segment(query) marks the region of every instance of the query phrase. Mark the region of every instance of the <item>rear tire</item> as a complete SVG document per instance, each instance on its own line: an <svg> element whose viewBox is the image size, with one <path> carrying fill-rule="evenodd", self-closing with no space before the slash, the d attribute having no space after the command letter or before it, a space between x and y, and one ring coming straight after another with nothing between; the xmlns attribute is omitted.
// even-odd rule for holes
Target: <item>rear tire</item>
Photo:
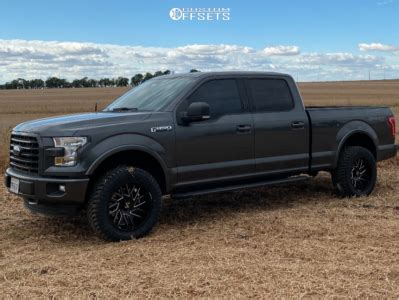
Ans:
<svg viewBox="0 0 399 300"><path fill-rule="evenodd" d="M377 175L376 161L372 153L368 149L357 146L351 146L343 149L338 162L337 168L332 173L333 184L335 185L340 195L348 197L368 196L373 190L375 186Z"/></svg>
<svg viewBox="0 0 399 300"><path fill-rule="evenodd" d="M157 222L161 211L161 191L159 185L152 175L142 169L125 166L120 166L109 171L95 183L91 196L88 203L87 214L90 225L96 234L106 240L117 241L135 239L142 237L148 234Z"/></svg>

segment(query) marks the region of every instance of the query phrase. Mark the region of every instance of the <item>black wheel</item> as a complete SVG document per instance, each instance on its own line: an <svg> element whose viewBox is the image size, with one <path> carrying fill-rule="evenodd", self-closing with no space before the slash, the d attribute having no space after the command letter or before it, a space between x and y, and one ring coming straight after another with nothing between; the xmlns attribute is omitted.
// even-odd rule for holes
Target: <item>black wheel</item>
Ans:
<svg viewBox="0 0 399 300"><path fill-rule="evenodd" d="M96 183L88 203L87 213L90 225L98 235L107 240L117 241L126 240L143 237L149 233L158 220L161 209L161 192L158 184L151 174L142 169L124 166L120 166L108 172L101 178Z"/></svg>
<svg viewBox="0 0 399 300"><path fill-rule="evenodd" d="M337 168L332 172L333 182L341 195L348 197L369 195L373 190L375 186L377 174L376 162L372 153L366 148L356 146L346 147L342 152L339 159Z"/></svg>

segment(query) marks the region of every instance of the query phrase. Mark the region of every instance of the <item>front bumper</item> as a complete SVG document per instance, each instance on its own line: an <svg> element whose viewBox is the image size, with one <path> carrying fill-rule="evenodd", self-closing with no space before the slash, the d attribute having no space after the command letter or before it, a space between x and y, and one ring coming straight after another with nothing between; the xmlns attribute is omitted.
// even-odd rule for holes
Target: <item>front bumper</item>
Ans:
<svg viewBox="0 0 399 300"><path fill-rule="evenodd" d="M84 204L87 187L89 182L89 178L75 179L69 179L41 177L35 174L21 172L10 168L7 168L5 175L5 184L10 192L11 179L12 177L19 180L19 190L17 195L22 197L29 201L32 205L33 203L43 205L60 205L64 204L69 205L79 205ZM60 185L65 186L65 191L60 191Z"/></svg>

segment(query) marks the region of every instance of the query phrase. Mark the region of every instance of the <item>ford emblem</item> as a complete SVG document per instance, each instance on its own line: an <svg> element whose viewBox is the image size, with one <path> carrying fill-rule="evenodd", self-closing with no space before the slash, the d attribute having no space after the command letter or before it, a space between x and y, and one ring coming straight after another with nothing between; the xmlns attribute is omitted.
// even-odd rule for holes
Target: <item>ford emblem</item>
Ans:
<svg viewBox="0 0 399 300"><path fill-rule="evenodd" d="M13 147L13 153L15 156L19 156L21 154L21 150L20 146L16 145L14 146Z"/></svg>

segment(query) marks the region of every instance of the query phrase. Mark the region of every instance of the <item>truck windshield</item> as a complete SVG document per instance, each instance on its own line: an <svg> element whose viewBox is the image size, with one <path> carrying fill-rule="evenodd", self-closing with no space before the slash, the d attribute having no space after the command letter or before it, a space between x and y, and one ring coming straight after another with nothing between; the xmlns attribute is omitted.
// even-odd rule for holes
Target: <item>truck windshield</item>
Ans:
<svg viewBox="0 0 399 300"><path fill-rule="evenodd" d="M112 111L116 112L135 111L160 111L174 100L176 96L184 90L194 79L190 78L179 77L177 78L158 78L147 81L132 89L118 98L103 110L107 112Z"/></svg>

